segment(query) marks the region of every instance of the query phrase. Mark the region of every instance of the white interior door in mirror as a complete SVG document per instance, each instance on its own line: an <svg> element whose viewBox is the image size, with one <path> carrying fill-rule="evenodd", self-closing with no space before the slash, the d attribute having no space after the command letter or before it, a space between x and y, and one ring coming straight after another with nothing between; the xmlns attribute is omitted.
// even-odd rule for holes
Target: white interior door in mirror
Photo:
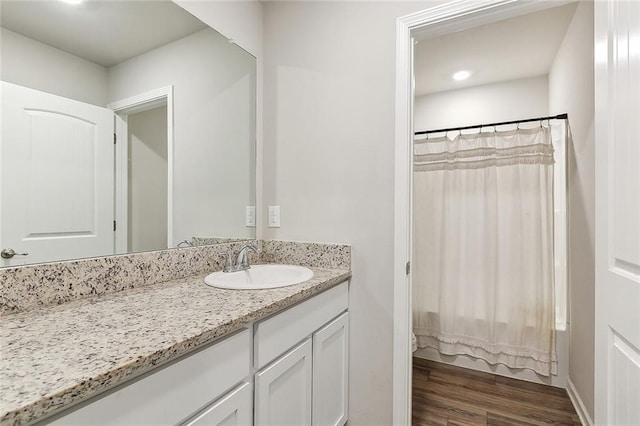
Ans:
<svg viewBox="0 0 640 426"><path fill-rule="evenodd" d="M2 82L1 181L0 248L12 249L17 253L28 253L28 256L17 255L9 259L2 259L1 266L13 266L22 264L112 254L114 249L113 215L114 207L114 180L113 113L106 109L16 85Z"/></svg>

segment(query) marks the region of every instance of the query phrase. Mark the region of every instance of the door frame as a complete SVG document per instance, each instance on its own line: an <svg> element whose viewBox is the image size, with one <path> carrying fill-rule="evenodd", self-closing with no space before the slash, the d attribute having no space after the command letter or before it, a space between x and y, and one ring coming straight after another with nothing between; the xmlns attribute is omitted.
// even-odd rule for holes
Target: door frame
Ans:
<svg viewBox="0 0 640 426"><path fill-rule="evenodd" d="M411 292L411 276L407 266L412 256L412 162L414 83L413 78L413 37L417 34L442 35L517 16L567 4L573 2L568 0L560 0L545 2L527 2L515 0L483 0L477 1L455 0L438 6L398 18L396 24L396 69L395 150L394 216L394 311L393 364L393 425L411 424L411 378L412 374L411 329L412 315Z"/></svg>
<svg viewBox="0 0 640 426"><path fill-rule="evenodd" d="M127 253L128 218L128 137L127 116L133 114L152 109L163 105L167 105L167 244L167 248L173 247L173 186L174 154L174 114L173 85L170 85L149 91L108 104L108 108L114 111L115 119L114 141L115 145L115 208L114 217L117 224L115 235L115 248L116 254Z"/></svg>

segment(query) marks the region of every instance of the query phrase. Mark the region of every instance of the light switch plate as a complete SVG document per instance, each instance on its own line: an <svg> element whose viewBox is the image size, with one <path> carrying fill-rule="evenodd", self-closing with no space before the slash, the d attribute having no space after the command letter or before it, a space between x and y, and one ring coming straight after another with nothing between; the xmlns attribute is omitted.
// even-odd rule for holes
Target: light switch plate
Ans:
<svg viewBox="0 0 640 426"><path fill-rule="evenodd" d="M248 227L255 227L256 225L256 210L255 206L246 206L245 213L245 226Z"/></svg>
<svg viewBox="0 0 640 426"><path fill-rule="evenodd" d="M268 209L268 227L280 227L280 206L269 206Z"/></svg>

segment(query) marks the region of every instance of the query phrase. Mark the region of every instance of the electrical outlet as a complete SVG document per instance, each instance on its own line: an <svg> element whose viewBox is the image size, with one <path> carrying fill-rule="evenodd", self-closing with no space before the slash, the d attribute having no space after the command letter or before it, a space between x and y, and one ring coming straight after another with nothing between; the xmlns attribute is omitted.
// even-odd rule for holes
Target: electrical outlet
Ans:
<svg viewBox="0 0 640 426"><path fill-rule="evenodd" d="M256 225L256 207L254 206L246 206L245 215L245 226L248 227L255 227Z"/></svg>
<svg viewBox="0 0 640 426"><path fill-rule="evenodd" d="M268 227L280 227L280 206L269 206L268 209Z"/></svg>

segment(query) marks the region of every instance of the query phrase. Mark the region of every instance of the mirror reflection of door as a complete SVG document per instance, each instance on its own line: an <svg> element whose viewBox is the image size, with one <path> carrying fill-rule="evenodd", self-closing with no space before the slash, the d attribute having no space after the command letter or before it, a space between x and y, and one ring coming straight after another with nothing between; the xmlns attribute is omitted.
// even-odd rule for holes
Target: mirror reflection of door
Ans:
<svg viewBox="0 0 640 426"><path fill-rule="evenodd" d="M113 130L113 112L107 109L2 81L2 130L0 139L1 157L1 184L0 245L2 249L11 249L17 253L29 253L1 259L0 266L15 266L29 263L112 254L114 247L113 217L114 199L114 182L110 171L114 169Z"/></svg>
<svg viewBox="0 0 640 426"><path fill-rule="evenodd" d="M168 203L167 178L168 169L167 128L167 106L160 107L132 114L127 116L128 132L128 165L127 169L128 177L127 216L128 229L127 236L127 247L129 252L134 252L163 249L167 247L167 207Z"/></svg>

